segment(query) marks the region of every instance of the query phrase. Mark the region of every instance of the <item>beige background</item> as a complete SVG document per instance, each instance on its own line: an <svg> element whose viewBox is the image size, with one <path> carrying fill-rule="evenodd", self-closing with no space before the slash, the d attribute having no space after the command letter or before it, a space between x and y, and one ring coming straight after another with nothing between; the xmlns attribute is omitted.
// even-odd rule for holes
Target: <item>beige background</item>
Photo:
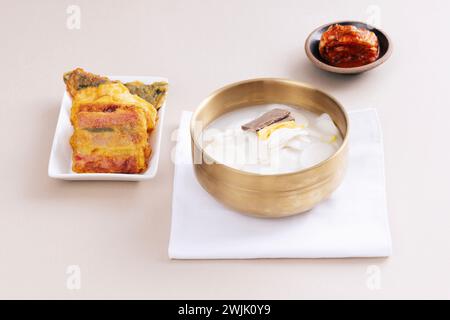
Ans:
<svg viewBox="0 0 450 320"><path fill-rule="evenodd" d="M236 1L105 1L0 1L1 59L1 97L0 268L0 298L450 298L450 236L449 173L450 101L449 97L450 43L448 39L450 1L327 1ZM349 110L376 106L381 118L385 142L388 203L395 255L388 259L214 261L170 261L167 256L170 223L173 170L170 154L174 144L170 137L176 127L182 110L192 110L211 91L230 82L261 76L285 77L310 83L336 96ZM47 178L47 164L63 90L62 73L77 66L103 74L126 75L161 75L171 80L159 171L155 180L139 183L105 182L64 182ZM393 57L378 69L359 76L337 76L315 69L306 58L302 45L310 31L323 23L343 19L367 20L372 3L379 6L382 26L391 36L395 44ZM73 264L81 266L82 290L71 291L66 288L66 267ZM72 3L81 7L81 30L69 30L66 26L66 9ZM370 290L367 285L367 267L375 264L381 269L381 290Z"/></svg>

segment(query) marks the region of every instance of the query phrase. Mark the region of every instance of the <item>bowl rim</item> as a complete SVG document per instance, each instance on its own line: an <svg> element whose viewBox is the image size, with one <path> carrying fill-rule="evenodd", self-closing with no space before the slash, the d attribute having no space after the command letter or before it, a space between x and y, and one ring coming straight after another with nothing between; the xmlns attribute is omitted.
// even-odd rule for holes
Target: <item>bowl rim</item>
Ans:
<svg viewBox="0 0 450 320"><path fill-rule="evenodd" d="M393 48L391 39L386 32L381 29L369 24L365 22L354 20L343 20L335 22L327 23L322 25L313 30L305 40L305 51L307 56L312 63L321 69L331 72L345 74L354 73L358 73L370 70L382 64L389 59L392 54ZM313 36L317 31L335 24L341 24L344 23L352 25L357 24L362 24L366 26L370 30L375 30L382 34L386 39L388 44L386 53L375 61L365 65L357 67L346 68L333 66L329 64L323 62L316 58L316 57L312 52L310 48L311 41Z"/></svg>
<svg viewBox="0 0 450 320"><path fill-rule="evenodd" d="M327 93L322 90L303 82L282 78L263 77L261 78L256 78L239 81L224 86L214 91L201 102L192 115L190 122L190 128L191 142L194 143L196 148L202 152L202 162L204 153L211 159L216 160L202 148L200 146L194 133L195 131L195 120L197 116L215 96L233 87L248 83L266 81L284 83L302 87L316 91L332 100L339 108L343 115L346 123L346 132L343 138L342 143L338 149L329 157L313 166L301 169L296 171L283 173L275 173L263 174L245 171L234 168L225 164L217 162L213 164L222 166L235 173L242 175L254 177L278 177L298 175L324 166L340 155L347 147L349 139L350 125L349 118L347 112L341 103L333 96Z"/></svg>

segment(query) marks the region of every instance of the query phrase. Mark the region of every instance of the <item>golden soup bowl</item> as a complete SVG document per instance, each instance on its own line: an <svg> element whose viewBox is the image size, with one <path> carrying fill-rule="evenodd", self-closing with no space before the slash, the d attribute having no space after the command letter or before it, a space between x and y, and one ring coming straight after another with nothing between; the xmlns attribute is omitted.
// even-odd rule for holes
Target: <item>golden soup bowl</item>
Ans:
<svg viewBox="0 0 450 320"><path fill-rule="evenodd" d="M206 191L225 205L239 212L259 217L274 218L289 216L307 211L326 198L340 185L345 172L348 150L348 130L349 124L347 114L339 102L324 92L305 84L285 79L261 78L234 83L218 90L213 93L203 101L193 114L190 127L193 163L196 176L199 182ZM339 149L329 158L312 167L291 173L275 174L258 174L241 171L216 162L204 151L200 140L202 128L206 128L211 122L228 112L248 106L275 102L305 109L318 114L325 113L329 114L342 134L343 142Z"/></svg>

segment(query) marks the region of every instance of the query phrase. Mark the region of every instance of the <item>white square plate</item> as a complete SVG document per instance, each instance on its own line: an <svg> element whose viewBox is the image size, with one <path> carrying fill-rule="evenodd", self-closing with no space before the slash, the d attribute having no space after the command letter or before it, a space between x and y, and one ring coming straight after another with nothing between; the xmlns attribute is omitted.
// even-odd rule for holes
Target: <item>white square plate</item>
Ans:
<svg viewBox="0 0 450 320"><path fill-rule="evenodd" d="M69 142L70 138L73 133L73 128L70 121L70 113L72 102L71 98L66 91L63 97L51 151L48 169L48 175L52 178L67 180L107 180L130 181L139 181L151 179L156 175L158 167L161 139L166 103L164 103L158 112L158 120L155 128L152 132L149 140L152 150L152 154L149 163L149 167L146 172L139 174L124 174L102 173L76 173L72 171L72 149ZM163 81L168 82L166 78L147 76L110 76L109 78L113 80L118 80L122 82L140 81L144 83L149 84L158 81Z"/></svg>

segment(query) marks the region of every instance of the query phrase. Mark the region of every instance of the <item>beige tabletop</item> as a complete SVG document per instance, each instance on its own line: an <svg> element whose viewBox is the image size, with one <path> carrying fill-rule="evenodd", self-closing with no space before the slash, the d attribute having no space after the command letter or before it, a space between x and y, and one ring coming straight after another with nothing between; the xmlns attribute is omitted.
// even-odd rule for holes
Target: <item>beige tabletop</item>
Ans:
<svg viewBox="0 0 450 320"><path fill-rule="evenodd" d="M251 0L107 1L46 1L0 1L1 57L1 119L0 246L0 298L287 298L450 298L450 150L450 58L449 23L450 1L389 1L363 0L345 1ZM173 138L182 110L192 110L213 90L231 82L260 76L283 77L309 83L334 95L350 111L374 106L380 115L384 137L388 205L394 252L389 259L202 261L170 261L167 254L171 215L173 172L171 153L175 144ZM50 179L47 175L48 159L64 87L61 73L77 66L102 74L123 75L157 75L167 77L171 85L163 134L159 171L155 179L144 182L67 182ZM372 71L358 76L338 76L318 70L307 60L303 46L309 31L327 22L347 19L363 20L380 25L391 37L395 45L393 55L387 63Z"/></svg>

